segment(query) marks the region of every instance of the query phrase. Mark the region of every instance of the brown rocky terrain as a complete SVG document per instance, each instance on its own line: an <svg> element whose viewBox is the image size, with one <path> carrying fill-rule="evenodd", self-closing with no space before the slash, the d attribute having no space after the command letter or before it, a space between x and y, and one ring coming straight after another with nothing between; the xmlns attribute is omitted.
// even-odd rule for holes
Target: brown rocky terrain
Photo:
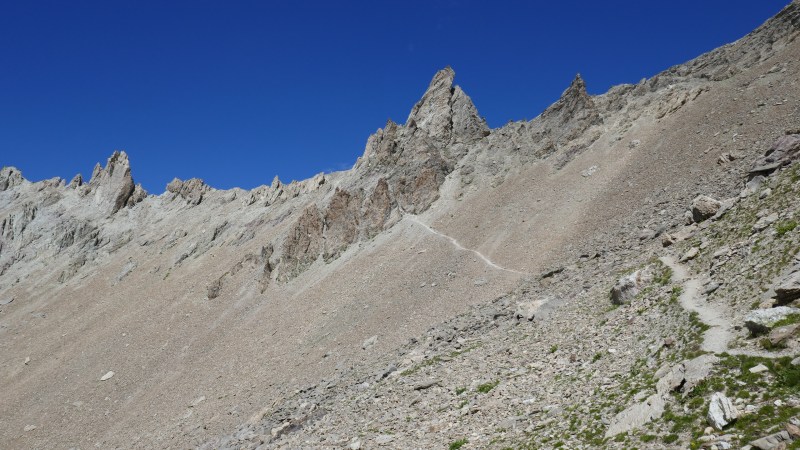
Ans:
<svg viewBox="0 0 800 450"><path fill-rule="evenodd" d="M117 151L84 182L81 177L30 182L14 167L0 172L0 448L599 448L719 448L800 445L798 343L798 180L796 160L800 150L800 3L794 2L746 37L634 85L621 85L592 97L578 75L556 103L535 118L490 130L448 67L437 73L403 125L390 121L369 138L363 155L350 170L285 184L279 180L252 190L217 190L198 179L171 181L162 195L148 194L136 183L126 153Z"/></svg>

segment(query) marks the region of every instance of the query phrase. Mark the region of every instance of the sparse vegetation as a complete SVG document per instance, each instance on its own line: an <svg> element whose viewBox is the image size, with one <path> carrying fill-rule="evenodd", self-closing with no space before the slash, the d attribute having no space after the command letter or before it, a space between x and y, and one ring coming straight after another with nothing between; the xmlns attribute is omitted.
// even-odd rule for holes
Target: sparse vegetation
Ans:
<svg viewBox="0 0 800 450"><path fill-rule="evenodd" d="M461 448L463 446L469 442L466 438L462 438L453 442L448 446L449 450L457 450Z"/></svg>
<svg viewBox="0 0 800 450"><path fill-rule="evenodd" d="M776 232L779 237L783 237L787 233L792 231L796 228L798 224L795 220L790 220L788 221L782 222L776 225Z"/></svg>
<svg viewBox="0 0 800 450"><path fill-rule="evenodd" d="M480 393L487 393L489 392L499 384L499 381L493 381L495 382L491 382L480 384L476 389L476 391Z"/></svg>

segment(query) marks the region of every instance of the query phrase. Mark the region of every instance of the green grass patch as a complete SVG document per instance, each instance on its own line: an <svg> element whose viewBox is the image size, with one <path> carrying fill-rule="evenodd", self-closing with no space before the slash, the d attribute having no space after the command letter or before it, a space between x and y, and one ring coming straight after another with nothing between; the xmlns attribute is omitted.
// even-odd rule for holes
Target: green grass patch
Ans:
<svg viewBox="0 0 800 450"><path fill-rule="evenodd" d="M449 450L457 450L461 448L463 446L468 443L468 439L463 438L450 443L449 447Z"/></svg>
<svg viewBox="0 0 800 450"><path fill-rule="evenodd" d="M498 381L490 382L479 385L476 390L480 393L487 393L489 392L499 384L499 379Z"/></svg>
<svg viewBox="0 0 800 450"><path fill-rule="evenodd" d="M785 221L780 223L775 226L778 237L782 237L787 233L793 231L797 227L798 223L794 220Z"/></svg>
<svg viewBox="0 0 800 450"><path fill-rule="evenodd" d="M773 328L800 323L800 314L791 314L779 321L778 321L772 326Z"/></svg>

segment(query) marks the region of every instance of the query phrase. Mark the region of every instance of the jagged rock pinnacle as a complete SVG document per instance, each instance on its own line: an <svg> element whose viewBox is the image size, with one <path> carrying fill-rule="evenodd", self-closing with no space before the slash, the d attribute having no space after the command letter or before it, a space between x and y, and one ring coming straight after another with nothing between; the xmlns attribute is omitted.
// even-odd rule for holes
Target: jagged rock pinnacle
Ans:
<svg viewBox="0 0 800 450"><path fill-rule="evenodd" d="M477 110L470 99L458 86L454 87L453 82L456 73L448 66L435 74L425 93L421 99L412 109L406 122L406 128L421 129L437 140L446 143L450 141L471 141L482 137L488 134L488 127L483 119L478 115Z"/></svg>
<svg viewBox="0 0 800 450"><path fill-rule="evenodd" d="M422 98L412 109L406 122L406 127L417 128L427 131L431 136L439 136L449 133L450 121L450 102L452 86L455 74L449 66L436 73Z"/></svg>
<svg viewBox="0 0 800 450"><path fill-rule="evenodd" d="M99 162L95 167L89 186L90 191L93 192L94 202L99 208L109 214L113 214L128 204L129 199L135 190L135 185L131 174L130 165L127 154L123 151L115 151L108 160L105 168L100 167Z"/></svg>
<svg viewBox="0 0 800 450"><path fill-rule="evenodd" d="M14 167L3 167L0 171L0 191L4 191L20 184L24 181L24 179L20 171Z"/></svg>

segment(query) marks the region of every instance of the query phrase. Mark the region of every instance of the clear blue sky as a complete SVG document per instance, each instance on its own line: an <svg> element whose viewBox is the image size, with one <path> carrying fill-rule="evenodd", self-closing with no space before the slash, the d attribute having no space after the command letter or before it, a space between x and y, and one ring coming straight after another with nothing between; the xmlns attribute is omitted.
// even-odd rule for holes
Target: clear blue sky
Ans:
<svg viewBox="0 0 800 450"><path fill-rule="evenodd" d="M152 193L161 193L172 178L200 177L216 188L251 187L269 183L276 173L283 180L302 179L319 172L349 168L362 153L367 138L389 118L402 123L437 69L450 65L456 70L456 82L464 88L493 128L512 120L533 118L557 98L578 71L585 77L590 93L604 93L611 85L639 80L745 35L788 4L789 0L574 1L512 1L408 0L400 2L354 1L40 1L0 0L0 165L15 165L31 181L60 176L68 179L79 172L88 178L96 161L104 162L114 149L125 149L131 157L133 177Z"/></svg>

